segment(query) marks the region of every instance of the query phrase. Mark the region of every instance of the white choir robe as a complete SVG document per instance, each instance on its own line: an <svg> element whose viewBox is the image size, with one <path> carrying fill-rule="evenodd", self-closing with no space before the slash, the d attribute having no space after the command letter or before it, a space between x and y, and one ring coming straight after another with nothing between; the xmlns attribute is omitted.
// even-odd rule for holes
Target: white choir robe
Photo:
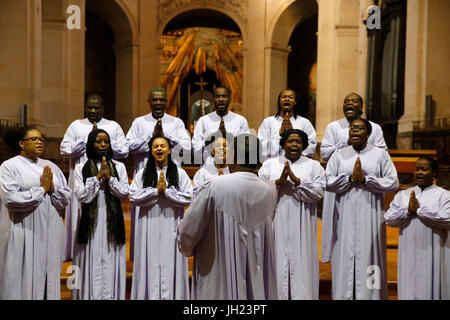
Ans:
<svg viewBox="0 0 450 320"><path fill-rule="evenodd" d="M395 167L387 151L378 148L368 144L365 148L359 152L355 151L351 145L334 153L328 162L326 170L327 190L336 193L336 198L334 209L333 237L331 246L332 256L332 299L352 299L354 295L356 299L387 299L386 235L386 230L383 216L384 212L384 192L389 192L397 190L399 184ZM349 180L358 156L360 159L363 173L366 180L365 185L353 185Z"/></svg>
<svg viewBox="0 0 450 320"><path fill-rule="evenodd" d="M423 190L417 186L398 192L384 216L387 224L393 227L400 228L398 252L398 299L405 300L423 299L428 300L450 300L450 241L448 234L450 227L450 192L435 185L431 185ZM410 195L413 189L420 205L415 218L408 215L408 210Z"/></svg>
<svg viewBox="0 0 450 320"><path fill-rule="evenodd" d="M206 162L210 155L206 153L205 142L208 137L213 133L218 131L220 126L221 118L216 112L212 112L205 115L200 118L195 125L194 132L192 139L192 145L194 152L198 158L201 153ZM247 120L242 116L231 111L229 111L223 118L226 131L231 134L235 137L241 134L248 134L250 133Z"/></svg>
<svg viewBox="0 0 450 320"><path fill-rule="evenodd" d="M60 276L64 255L66 235L62 217L66 206L68 205L71 191L61 170L50 161L38 158L37 163L21 156L16 156L4 162L0 167L0 191L3 205L0 211L0 300L11 299L17 300L24 299L43 299L46 286L48 300L60 300ZM49 196L40 185L40 180L45 166L50 166L53 173L53 180L55 191Z"/></svg>
<svg viewBox="0 0 450 320"><path fill-rule="evenodd" d="M80 203L80 212L82 203L91 203L97 196L97 220L94 234L87 244L81 244L77 243L78 233L75 239L73 265L79 268L76 286L72 291L72 299L77 300L124 300L126 291L126 245L116 246L108 243L107 236L107 212L104 181L100 182L96 177L91 177L87 178L84 184L83 179L82 170L85 163L80 163L75 168L75 194ZM118 177L111 177L108 182L108 187L112 194L121 200L126 199L129 191L128 178L125 166L123 163L113 160L117 171ZM101 164L99 161L96 166L100 169Z"/></svg>
<svg viewBox="0 0 450 320"><path fill-rule="evenodd" d="M185 300L189 298L188 260L177 250L176 233L176 226L183 217L184 213L184 207L189 206L192 198L192 185L187 174L182 168L178 167L179 182L179 191L173 186L167 187L164 196L159 195L157 189L152 187L143 188L143 169L138 171L130 187L130 202L137 207L137 225L135 243L135 252L131 293L131 300ZM164 174L167 182L167 167L163 167ZM157 178L162 170L157 166Z"/></svg>
<svg viewBox="0 0 450 320"><path fill-rule="evenodd" d="M327 126L320 149L322 159L326 162L329 160L334 152L348 146L347 142L349 138L349 127L350 125L346 117L332 122ZM327 191L326 190L323 198L322 221L321 252L321 257L322 263L329 262L331 258L331 244L333 236L332 230L334 230L333 223L333 217L335 198L335 193ZM368 143L382 149L387 150L387 146L384 139L381 126L369 120L372 126L372 131L368 139Z"/></svg>
<svg viewBox="0 0 450 320"><path fill-rule="evenodd" d="M319 162L303 156L293 163L284 156L280 156L265 161L259 172L259 176L274 182L280 177L286 161L288 161L292 171L302 181L298 187L288 178L286 183L278 187L278 203L273 225L275 236L275 250L277 275L278 295L279 299L308 300L318 299L319 293L319 265L317 235L317 203L323 196L326 183L324 170Z"/></svg>
<svg viewBox="0 0 450 320"><path fill-rule="evenodd" d="M219 170L214 164L214 159L210 156L204 166L201 167L195 174L193 178L193 190L194 198L198 193L199 191L204 184L216 177L219 176ZM223 175L230 174L230 172L228 166L224 168L223 169Z"/></svg>
<svg viewBox="0 0 450 320"><path fill-rule="evenodd" d="M71 260L73 256L73 251L74 241L78 226L80 215L80 205L74 194L74 170L76 165L80 163L84 163L87 159L85 152L86 145L89 133L92 131L93 125L87 118L73 121L66 131L60 146L60 152L63 157L69 158L69 177L68 184L72 191L70 204L66 207L65 222L67 235L65 260ZM123 131L119 124L114 121L103 118L97 124L98 129L104 130L109 134L111 141L111 147L113 151L113 159L127 158L129 151L128 144Z"/></svg>
<svg viewBox="0 0 450 320"><path fill-rule="evenodd" d="M133 122L126 136L129 145L129 149L134 159L133 178L140 169L144 168L147 161L150 150L148 144L153 135L154 128L157 121L150 112L149 114L136 118ZM180 167L182 158L178 158L180 150L190 159L191 145L191 140L183 122L180 118L165 113L161 119L164 136L171 140L172 160ZM136 220L136 208L132 204L131 209L130 255L130 260L133 261L134 257L134 248L135 234L137 229Z"/></svg>
<svg viewBox="0 0 450 320"><path fill-rule="evenodd" d="M178 228L180 249L186 256L194 254L194 260L191 298L195 300L214 300L277 299L274 241L272 226L272 219L275 211L277 199L277 193L274 185L253 173L245 172L237 172L231 174L218 177L205 184L200 192L187 211Z"/></svg>
<svg viewBox="0 0 450 320"><path fill-rule="evenodd" d="M262 144L263 149L262 154L266 159L279 156L280 155L284 155L284 151L279 145L281 137L279 133L283 121L283 117L270 116L264 119L258 131L258 137ZM309 120L298 115L296 118L292 117L290 119L293 129L298 129L304 131L308 136L308 140L309 146L301 153L308 157L313 157L317 145L316 136L316 132L313 126Z"/></svg>

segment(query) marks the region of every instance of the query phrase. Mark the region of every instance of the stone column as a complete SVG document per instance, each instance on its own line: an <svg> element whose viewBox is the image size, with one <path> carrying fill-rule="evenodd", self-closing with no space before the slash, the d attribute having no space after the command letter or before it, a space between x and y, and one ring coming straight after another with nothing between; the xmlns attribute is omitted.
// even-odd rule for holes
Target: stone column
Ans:
<svg viewBox="0 0 450 320"><path fill-rule="evenodd" d="M249 127L257 132L258 129L263 120L265 115L269 113L269 106L264 103L264 99L265 63L265 52L264 48L265 30L265 1L255 0L248 0L248 27L247 34L251 35L244 44L246 48L243 53L244 57L243 84L243 114L248 121Z"/></svg>
<svg viewBox="0 0 450 320"><path fill-rule="evenodd" d="M137 45L128 43L118 43L115 45L116 67L116 104L115 117L126 134L134 119L133 115L137 113L137 101L139 101L137 94L138 90L138 53L139 49Z"/></svg>
<svg viewBox="0 0 450 320"><path fill-rule="evenodd" d="M161 87L160 72L160 65L159 48L161 47L160 42L160 35L157 29L157 14L158 10L157 5L157 1L140 1L139 4L139 49L138 76L139 80L138 84L137 101L138 101L136 113L133 114L133 119L149 112L148 99L149 90L153 87Z"/></svg>
<svg viewBox="0 0 450 320"><path fill-rule="evenodd" d="M78 5L81 10L81 29L75 29L69 30L66 26L65 43L65 59L64 76L65 80L64 105L63 104L64 112L63 116L65 126L64 130L76 119L84 118L85 82L85 35L86 27L85 22L86 0L64 0L64 12L69 5Z"/></svg>
<svg viewBox="0 0 450 320"><path fill-rule="evenodd" d="M360 23L359 2L355 0L320 0L318 3L319 10L318 25L318 46L317 69L317 93L316 124L317 140L322 141L326 127L329 123L342 117L342 105L344 97L351 92L357 91L362 87L358 82L363 81L359 75L359 68L361 68L360 57L361 53L359 49L359 25ZM363 92L357 92L362 96L364 96Z"/></svg>
<svg viewBox="0 0 450 320"><path fill-rule="evenodd" d="M264 106L268 108L264 108L265 117L273 115L277 112L277 98L280 92L287 87L288 56L291 51L290 48L266 47L265 50L265 71L265 77L266 75L265 84L266 89L265 94Z"/></svg>
<svg viewBox="0 0 450 320"><path fill-rule="evenodd" d="M424 120L425 116L426 78L427 78L426 67L427 46L426 48L427 34L428 0L410 0L407 5L406 38L405 77L405 108L403 116L399 119L398 128L397 143L399 149L412 149L412 139L413 121Z"/></svg>
<svg viewBox="0 0 450 320"><path fill-rule="evenodd" d="M31 123L42 126L40 104L41 72L41 0L26 0L22 1L12 0L2 0L0 3L0 60L4 62L0 74L0 118L20 122L20 112L22 103L28 105L28 123Z"/></svg>

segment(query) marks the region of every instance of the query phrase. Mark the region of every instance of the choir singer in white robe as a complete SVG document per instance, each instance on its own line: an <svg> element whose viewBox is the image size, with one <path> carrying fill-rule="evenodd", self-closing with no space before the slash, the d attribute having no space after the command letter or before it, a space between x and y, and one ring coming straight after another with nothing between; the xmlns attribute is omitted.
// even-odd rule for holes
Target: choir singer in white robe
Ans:
<svg viewBox="0 0 450 320"><path fill-rule="evenodd" d="M316 147L316 132L313 126L309 120L301 116L297 113L295 92L290 89L285 89L280 92L277 100L278 110L276 115L265 118L258 131L258 135L263 147L263 155L266 159L282 155L284 151L279 144L281 136L286 129L300 129L308 135L308 147L303 149L303 155L311 158L314 154Z"/></svg>
<svg viewBox="0 0 450 320"><path fill-rule="evenodd" d="M266 160L259 171L260 176L275 183L278 189L278 203L275 218L273 223L275 235L275 247L278 293L279 299L307 300L318 299L319 293L319 265L317 235L317 202L322 198L326 184L324 170L318 161L310 159L302 155L302 151L308 147L308 136L303 131L296 129L287 129L281 136L280 145L284 151L284 155Z"/></svg>
<svg viewBox="0 0 450 320"><path fill-rule="evenodd" d="M193 180L193 191L195 196L201 188L201 186L215 177L226 174L230 174L228 163L232 163L226 159L232 160L232 151L230 151L230 145L232 145L234 137L228 133L223 134L222 132L218 131L206 139L206 148L211 150L210 154L211 154L204 166L201 167L195 174Z"/></svg>
<svg viewBox="0 0 450 320"><path fill-rule="evenodd" d="M188 259L178 252L175 231L177 225L184 215L184 208L190 204L192 197L192 184L187 174L181 167L177 167L170 157L170 142L166 137L153 136L149 143L150 153L145 167L138 171L130 187L130 202L137 207L137 225L135 243L135 253L131 294L131 299L142 300L180 300L189 299Z"/></svg>
<svg viewBox="0 0 450 320"><path fill-rule="evenodd" d="M233 112L228 110L230 101L231 92L227 87L219 86L214 89L214 99L215 111L201 117L196 123L192 140L192 145L195 156L194 160L200 159L201 155L205 162L209 157L205 149L205 141L211 134L217 131L225 132L226 131L236 137L241 134L248 134L250 133L247 120L242 116Z"/></svg>
<svg viewBox="0 0 450 320"><path fill-rule="evenodd" d="M178 227L180 251L186 256L194 255L194 260L191 298L196 300L209 299L218 300L277 299L274 242L272 227L272 221L276 206L277 196L275 185L257 176L261 146L256 136L243 134L234 139L234 162L231 166L231 174L217 177L204 185L202 189L186 213Z"/></svg>
<svg viewBox="0 0 450 320"><path fill-rule="evenodd" d="M80 206L74 194L74 183L75 185L74 173L75 165L86 162L86 145L88 136L91 131L98 128L107 131L112 140L110 141L114 159L126 158L129 152L128 143L125 137L123 130L117 122L103 118L104 108L103 102L101 96L97 94L90 94L86 101L86 118L77 120L71 123L65 133L60 146L60 152L63 157L69 158L69 178L68 183L73 192L72 192L70 204L66 209L65 218L65 222L67 234L66 249L66 260L71 260L73 256L73 248L80 216Z"/></svg>
<svg viewBox="0 0 450 320"><path fill-rule="evenodd" d="M361 118L363 105L363 101L362 97L355 93L350 93L345 98L343 104L343 112L345 117L332 122L327 126L320 149L321 156L324 161L328 162L333 153L350 145L349 134L349 126L352 121ZM336 235L331 231L335 230L333 227L333 217L335 198L335 193L326 191L323 200L321 249L322 263L330 262L331 256L331 248L332 240ZM388 150L383 136L383 132L381 126L373 122L369 121L372 127L372 131L367 142L372 145L381 149Z"/></svg>
<svg viewBox="0 0 450 320"><path fill-rule="evenodd" d="M384 192L394 191L398 189L398 181L396 169L387 151L373 146L367 143L371 130L371 124L366 119L358 119L351 122L349 135L351 146L342 149L334 153L331 157L326 167L327 190L336 193L334 212L335 221L332 232L336 235L331 245L332 255L332 299L369 299L374 300L387 299L386 235L384 217Z"/></svg>
<svg viewBox="0 0 450 320"><path fill-rule="evenodd" d="M431 157L421 157L416 163L414 174L417 186L398 192L385 215L386 223L391 226L400 228L398 255L398 299L403 300L450 300L450 241L448 234L450 227L450 192L433 184L433 179L438 175L439 163Z"/></svg>
<svg viewBox="0 0 450 320"><path fill-rule="evenodd" d="M181 165L183 159L190 159L191 151L191 140L183 122L180 118L169 115L165 111L167 104L167 94L164 88L151 88L148 100L151 112L134 120L126 136L129 145L129 149L134 158L133 179L139 170L145 167L149 153L149 142L152 137L157 135L166 137L171 141L172 159L177 166ZM136 211L135 206L131 205L131 223L130 246L130 260L134 260L134 251L135 233L137 228L136 221Z"/></svg>
<svg viewBox="0 0 450 320"><path fill-rule="evenodd" d="M7 139L8 145L15 149L20 146L20 154L4 162L0 167L0 191L3 205L0 211L0 300L10 299L17 300L39 300L43 299L60 300L60 277L65 245L65 230L62 217L65 208L68 204L71 191L67 186L66 180L60 169L52 162L39 158L43 151L44 141L40 131L31 127L23 127Z"/></svg>
<svg viewBox="0 0 450 320"><path fill-rule="evenodd" d="M81 215L77 235L75 240L73 265L78 267L80 271L76 274L75 283L72 293L72 299L95 300L125 300L126 266L125 227L121 200L128 198L129 189L127 173L124 163L113 160L110 138L106 131L97 128L89 134L86 148L87 162L78 164L75 168L75 194L81 205Z"/></svg>

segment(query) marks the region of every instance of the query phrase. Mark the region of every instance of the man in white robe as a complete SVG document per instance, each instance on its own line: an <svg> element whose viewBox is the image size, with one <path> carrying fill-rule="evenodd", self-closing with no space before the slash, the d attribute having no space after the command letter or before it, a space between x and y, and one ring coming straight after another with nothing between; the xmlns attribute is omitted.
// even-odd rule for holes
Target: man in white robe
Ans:
<svg viewBox="0 0 450 320"><path fill-rule="evenodd" d="M277 201L277 192L274 184L256 176L258 157L252 159L249 155L259 142L255 136L242 135L235 138L235 160L245 156L244 164L232 164L232 174L220 176L203 185L202 189L191 205L178 227L179 250L186 256L194 255L191 299L206 299L231 299L235 300L256 299L277 299L274 242L272 223ZM246 143L239 138L250 137Z"/></svg>
<svg viewBox="0 0 450 320"><path fill-rule="evenodd" d="M80 217L80 205L74 194L74 186L75 182L74 173L75 166L80 163L84 163L87 159L85 153L87 138L90 132L95 128L102 129L108 132L111 139L111 145L113 152L113 159L127 158L128 154L128 143L125 137L123 130L117 122L103 118L104 107L101 96L97 94L90 94L86 101L86 112L87 118L76 120L72 122L66 131L60 146L60 152L63 157L69 158L69 179L68 184L72 191L70 204L66 207L65 222L67 234L65 260L71 260L73 256L73 250L74 242Z"/></svg>
<svg viewBox="0 0 450 320"><path fill-rule="evenodd" d="M126 136L129 146L129 150L134 159L133 178L140 169L144 168L148 158L149 150L148 143L155 134L163 135L171 140L172 160L179 166L184 158L190 160L191 140L183 122L180 118L169 115L165 111L167 103L167 95L165 89L161 88L153 88L150 91L148 100L151 112L134 120ZM130 260L134 260L134 249L135 233L137 228L136 223L136 207L131 205L131 223L130 246ZM160 123L157 119L161 119Z"/></svg>
<svg viewBox="0 0 450 320"><path fill-rule="evenodd" d="M333 153L345 147L349 146L349 128L350 124L353 120L361 118L362 113L363 101L362 97L355 93L350 93L345 97L343 105L343 112L345 117L332 122L327 126L322 143L320 147L321 158L326 162L330 159ZM331 246L332 240L335 236L332 231L333 229L333 211L335 199L335 193L326 191L323 198L322 221L321 254L322 263L330 262L331 256ZM381 126L369 120L372 126L372 132L368 139L368 143L381 149L388 150L383 136L383 132Z"/></svg>
<svg viewBox="0 0 450 320"><path fill-rule="evenodd" d="M295 109L296 101L295 92L289 89L284 89L279 94L277 103L278 105L278 111L276 115L265 118L262 123L258 131L258 135L263 147L263 157L266 159L279 156L284 154L284 150L279 146L281 134L287 129L297 129L301 130L307 134L309 146L304 150L302 154L310 158L314 155L317 143L316 138L316 132L313 126L309 120L297 114L297 110Z"/></svg>
<svg viewBox="0 0 450 320"><path fill-rule="evenodd" d="M370 125L367 120L359 119L352 122L350 132L351 146L342 149L332 155L326 167L327 190L336 193L336 200L334 206L334 222L332 232L336 235L333 239L331 246L332 258L332 297L336 300L344 299L373 300L387 299L386 233L384 218L384 192L390 192L398 189L398 181L396 169L387 151L375 147L367 143L367 138L370 133Z"/></svg>
<svg viewBox="0 0 450 320"><path fill-rule="evenodd" d="M195 125L192 141L192 145L196 159L201 159L199 155L203 156L203 160L206 160L209 156L205 149L205 141L211 134L217 131L227 132L231 133L235 137L241 134L248 134L250 133L247 120L244 117L229 110L230 96L230 90L223 86L217 86L214 91L214 97L215 111L201 117Z"/></svg>

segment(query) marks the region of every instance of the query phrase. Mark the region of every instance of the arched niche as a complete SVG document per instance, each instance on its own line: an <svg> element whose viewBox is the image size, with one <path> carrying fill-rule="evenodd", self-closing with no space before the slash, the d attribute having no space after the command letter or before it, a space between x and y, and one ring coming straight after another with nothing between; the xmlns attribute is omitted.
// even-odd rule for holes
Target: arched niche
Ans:
<svg viewBox="0 0 450 320"><path fill-rule="evenodd" d="M266 76L265 80L266 86L264 101L269 107L270 114L276 113L277 105L276 100L278 95L281 90L287 87L288 81L288 58L291 51L289 44L290 38L296 27L304 21L312 16L317 15L318 9L316 0L296 0L279 8L278 12L275 13L274 18L268 27L268 35L266 38L265 55L266 65Z"/></svg>
<svg viewBox="0 0 450 320"><path fill-rule="evenodd" d="M169 15L167 19L162 22L160 26L161 38L168 33L189 28L211 28L231 31L240 35L242 40L239 40L240 44L240 50L244 51L245 37L242 27L242 22L233 18L233 14L222 8L218 8L206 6L194 6L196 5L181 9L174 13ZM171 96L172 88L167 88L169 98L168 113L179 116L184 120L187 127L189 127L189 117L186 110L182 109L189 107L185 105L183 106L178 105L176 111L171 101ZM189 72L177 82L179 87L178 96L182 99L186 100L185 80L188 76L192 79L192 73ZM245 76L244 71L245 69L242 65L242 70L239 71L240 87L239 94L235 95L240 97L238 103L242 103L242 98ZM209 77L209 83L216 84L220 82L224 85L230 87L233 97L233 87L219 80L220 77ZM245 64L245 56L243 56L242 64ZM196 79L195 83L201 80Z"/></svg>
<svg viewBox="0 0 450 320"><path fill-rule="evenodd" d="M112 29L114 36L114 43L112 47L114 51L115 59L115 110L113 120L117 121L125 131L130 127L133 119L133 114L135 114L137 109L137 70L138 54L136 42L137 34L137 30L136 25L131 16L131 15L123 1L110 1L86 0L86 10L94 15L99 17Z"/></svg>

